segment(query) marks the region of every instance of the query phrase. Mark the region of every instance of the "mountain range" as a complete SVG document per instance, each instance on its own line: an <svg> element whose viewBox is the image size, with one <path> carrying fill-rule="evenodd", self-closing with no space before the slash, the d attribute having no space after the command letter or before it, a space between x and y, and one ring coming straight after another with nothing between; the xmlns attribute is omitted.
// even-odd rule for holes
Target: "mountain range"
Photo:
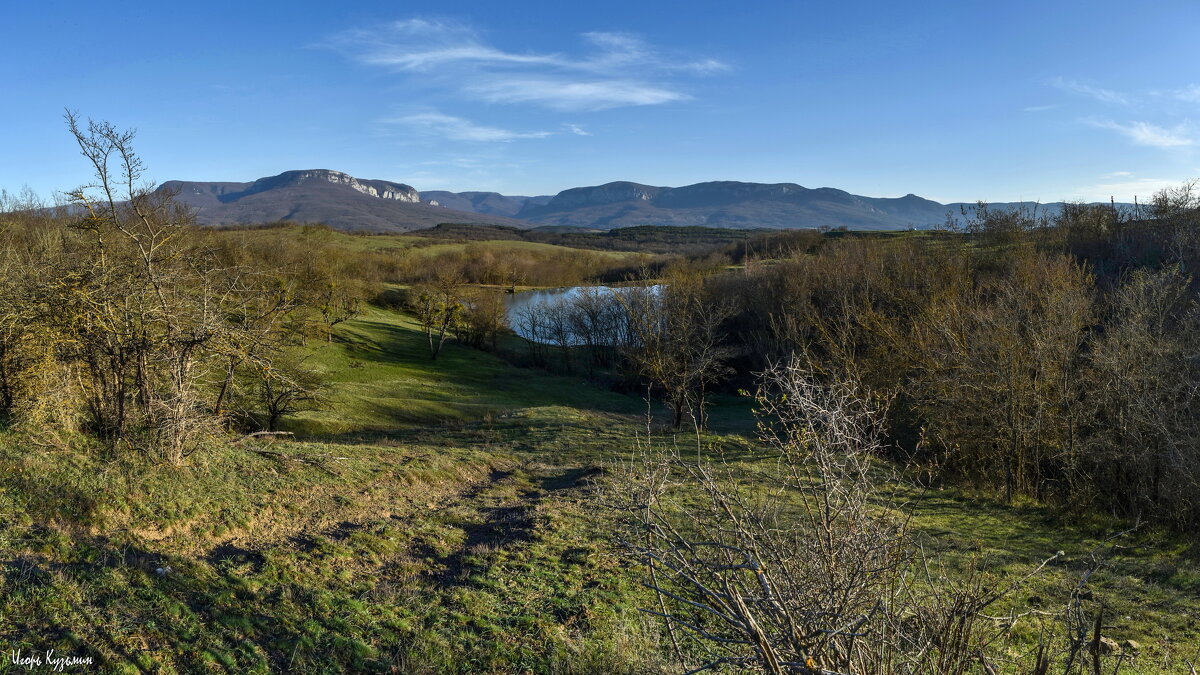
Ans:
<svg viewBox="0 0 1200 675"><path fill-rule="evenodd" d="M159 187L176 191L178 199L196 210L198 222L209 225L251 224L282 220L320 222L347 231L400 232L427 228L443 223L537 227L607 229L643 225L662 225L784 229L821 227L880 230L924 228L962 220L976 205L972 203L940 203L911 194L897 198L864 197L833 188L808 188L792 183L765 184L728 181L707 182L681 187L659 187L624 181L565 190L553 196L508 196L493 192L418 191L409 185L388 181L360 179L341 172L317 169L292 171L246 183L170 181ZM1035 209L1053 216L1063 203L1012 202L988 205L996 209Z"/></svg>
<svg viewBox="0 0 1200 675"><path fill-rule="evenodd" d="M489 225L504 225L529 228L528 222L472 211L459 211L429 204L409 185L387 181L358 179L341 172L319 169L290 171L246 183L218 182L168 181L158 188L176 191L178 200L192 207L200 224L211 225L253 224L284 220L306 223L323 223L337 229L350 231L399 232L428 228L446 222Z"/></svg>

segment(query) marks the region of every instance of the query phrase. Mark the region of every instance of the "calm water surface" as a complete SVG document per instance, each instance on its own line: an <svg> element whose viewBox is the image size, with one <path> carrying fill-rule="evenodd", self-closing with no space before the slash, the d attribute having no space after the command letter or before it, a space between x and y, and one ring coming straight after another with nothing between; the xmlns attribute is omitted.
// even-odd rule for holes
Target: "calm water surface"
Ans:
<svg viewBox="0 0 1200 675"><path fill-rule="evenodd" d="M507 319L514 332L523 337L530 338L524 332L519 319L524 310L557 303L568 302L580 294L586 289L593 289L605 294L614 292L619 293L627 291L629 287L587 286L562 287L561 288L543 289L520 292L505 296L504 300ZM662 286L654 285L649 287L652 291L657 292Z"/></svg>

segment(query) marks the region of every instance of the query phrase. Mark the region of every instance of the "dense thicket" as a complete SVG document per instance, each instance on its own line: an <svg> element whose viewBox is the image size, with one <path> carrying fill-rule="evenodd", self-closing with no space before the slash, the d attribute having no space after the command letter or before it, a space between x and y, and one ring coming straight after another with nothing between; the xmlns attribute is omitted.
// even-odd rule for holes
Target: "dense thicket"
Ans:
<svg viewBox="0 0 1200 675"><path fill-rule="evenodd" d="M1200 520L1200 339L1196 284L1190 273L1199 261L1200 194L1187 186L1158 195L1144 219L1103 207L1076 205L1049 222L1030 213L981 211L962 235L830 241L820 251L710 280L713 294L736 299L737 314L726 324L726 336L740 354L744 374L797 354L818 371L894 398L891 425L911 460L930 477L957 480L1062 504L1100 507L1121 515L1159 519L1187 529Z"/></svg>
<svg viewBox="0 0 1200 675"><path fill-rule="evenodd" d="M189 213L176 205L169 194L140 185L142 165L131 149L132 134L92 121L85 128L70 114L67 120L83 154L95 170L95 181L68 194L69 205L51 210L29 197L6 201L0 214L0 420L39 433L87 432L117 452L134 452L177 463L228 423L273 424L279 414L312 394L312 376L302 364L283 357L287 348L310 336L325 333L358 311L363 286L336 257L311 248L258 248L194 227Z"/></svg>

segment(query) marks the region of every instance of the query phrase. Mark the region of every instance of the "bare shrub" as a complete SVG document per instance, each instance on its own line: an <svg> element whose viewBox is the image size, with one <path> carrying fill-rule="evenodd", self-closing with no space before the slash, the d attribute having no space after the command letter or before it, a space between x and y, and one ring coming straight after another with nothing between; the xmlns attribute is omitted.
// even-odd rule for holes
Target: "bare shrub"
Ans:
<svg viewBox="0 0 1200 675"><path fill-rule="evenodd" d="M245 417L259 429L273 432L278 430L280 421L287 415L318 408L325 402L327 384L320 373L307 365L304 358L292 352L284 352L252 369L247 370L239 387L240 409Z"/></svg>
<svg viewBox="0 0 1200 675"><path fill-rule="evenodd" d="M710 461L674 446L656 450L647 443L626 467L613 500L626 516L625 544L647 568L646 584L654 593L657 605L644 610L664 620L678 659L694 672L726 666L776 673L938 673L995 672L988 651L1004 631L981 612L1021 584L1004 585L977 571L953 579L920 556L898 498L887 487L900 484L875 459L884 449L886 400L874 398L849 383L822 384L798 360L766 371L758 398L761 435L776 461L756 463L753 470L727 456Z"/></svg>
<svg viewBox="0 0 1200 675"><path fill-rule="evenodd" d="M227 421L225 407L232 384L240 370L268 367L283 346L306 333L307 317L319 317L328 330L358 306L339 268L325 285L306 283L317 277L273 265L287 257L282 250L266 256L219 239L212 232L194 227L193 214L168 191L143 182L144 166L132 148L133 134L105 122L82 122L72 113L66 114L67 127L93 171L93 181L65 195L71 206L50 210L32 197L0 198L0 416L4 423L41 436L81 431L99 438L107 451L136 454L177 465L224 431ZM314 286L312 298L297 291Z"/></svg>
<svg viewBox="0 0 1200 675"><path fill-rule="evenodd" d="M508 329L506 313L502 293L495 290L478 288L468 291L465 296L462 320L458 328L457 334L460 341L475 348L495 350L499 335Z"/></svg>

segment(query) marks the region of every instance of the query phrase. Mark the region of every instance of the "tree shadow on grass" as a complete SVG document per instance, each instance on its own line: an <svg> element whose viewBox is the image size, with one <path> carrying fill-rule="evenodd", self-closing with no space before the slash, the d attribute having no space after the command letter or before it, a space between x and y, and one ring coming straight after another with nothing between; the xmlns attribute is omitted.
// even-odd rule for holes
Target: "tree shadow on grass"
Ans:
<svg viewBox="0 0 1200 675"><path fill-rule="evenodd" d="M329 672L366 672L386 670L385 664L346 648L341 635L347 631L343 621L304 601L306 593L321 592L319 583L275 579L266 554L227 543L196 557L165 554L100 537L78 538L73 548L53 556L35 552L0 561L0 585L8 599L20 598L21 621L0 622L0 634L11 646L40 654L53 649L59 656L92 656L97 672L121 671L118 664L143 672L159 672L160 667L183 672L209 672L218 663L230 672L285 672L303 663L324 663ZM343 522L328 535L346 538L358 525ZM279 593L300 594L281 612ZM330 637L312 639L310 632Z"/></svg>
<svg viewBox="0 0 1200 675"><path fill-rule="evenodd" d="M560 405L595 411L634 413L643 405L637 398L599 388L581 377L553 375L515 366L494 355L451 342L446 345L436 360L430 358L425 338L420 332L404 326L381 321L359 320L353 327L338 334L334 340L347 357L361 365L355 379L334 383L351 389L356 384L386 384L392 381L407 391L397 391L397 406L406 401L430 401L447 405L451 414L475 408L482 412L517 408ZM377 365L385 368L373 372ZM375 407L387 407L375 402Z"/></svg>

